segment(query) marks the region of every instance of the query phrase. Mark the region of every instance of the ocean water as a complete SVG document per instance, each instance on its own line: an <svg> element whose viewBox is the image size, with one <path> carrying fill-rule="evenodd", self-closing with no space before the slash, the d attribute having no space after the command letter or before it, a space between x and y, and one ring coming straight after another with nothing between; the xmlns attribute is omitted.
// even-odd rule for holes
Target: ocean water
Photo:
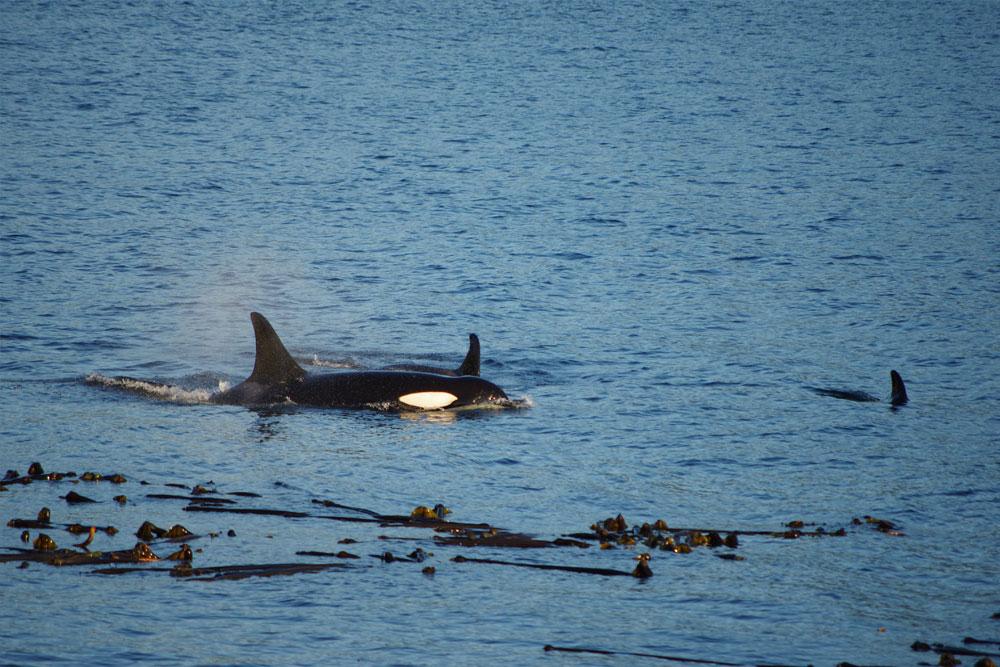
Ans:
<svg viewBox="0 0 1000 667"><path fill-rule="evenodd" d="M196 567L276 563L342 563L319 572L215 582L172 577L156 562L124 575L100 574L97 567L0 562L0 663L183 664L619 664L629 652L740 664L934 664L938 656L911 650L914 641L960 645L963 637L1000 640L1000 418L1000 219L1000 13L992 2L372 3L12 2L0 8L0 464L23 475L35 460L49 472L122 473L125 484L66 480L2 485L0 519L30 519L49 506L53 522L118 527L95 536L90 551L131 550L142 521L189 528ZM483 375L531 408L416 414L289 408L272 411L210 405L198 398L249 375L255 354L248 312L262 311L307 370L417 362L457 367L471 331L483 340ZM185 511L183 496L199 483L246 508L363 517L312 502L326 500L391 516L443 502L456 522L482 522L549 541L621 513L631 526L662 519L670 526L742 531L739 546L674 553L641 544L530 549L442 544L431 529L266 515ZM453 561L452 557L631 571L643 551L651 554L649 579ZM890 368L907 380L908 406L818 396L810 387L853 389L888 397ZM157 399L86 383L92 375L133 377L185 388ZM750 531L783 531L795 520L846 536L782 539ZM375 559L386 550L403 557L418 547L434 554L422 563ZM2 554L24 547L18 527L2 528ZM84 539L54 527L46 531L62 548ZM545 645L619 652L615 655L544 651ZM876 531L864 516L890 521L902 536ZM295 553L343 550L361 558L337 559ZM156 539L149 544L162 557L178 546ZM69 505L69 490L99 502Z"/></svg>

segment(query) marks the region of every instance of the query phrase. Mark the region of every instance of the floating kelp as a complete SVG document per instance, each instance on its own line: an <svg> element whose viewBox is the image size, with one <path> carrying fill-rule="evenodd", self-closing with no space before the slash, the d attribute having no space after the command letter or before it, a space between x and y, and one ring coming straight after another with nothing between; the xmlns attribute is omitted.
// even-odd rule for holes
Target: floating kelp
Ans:
<svg viewBox="0 0 1000 667"><path fill-rule="evenodd" d="M320 500L314 499L310 502L314 504L319 504L325 507L332 507L356 512L366 514L373 517L378 518L381 516L376 512L364 508L360 508L336 503L336 502L328 500Z"/></svg>
<svg viewBox="0 0 1000 667"><path fill-rule="evenodd" d="M369 517L355 517L339 515L316 514L288 510L253 508L218 507L190 505L182 509L191 512L207 512L279 516L287 518L312 518L347 522L364 523L377 523L382 526L411 527L455 527L460 529L487 530L492 527L487 524L452 523L441 519L403 515L383 515L368 511Z"/></svg>
<svg viewBox="0 0 1000 667"><path fill-rule="evenodd" d="M7 550L14 553L0 553L0 563L5 563L17 561L25 561L46 563L64 557L81 556L80 552L64 548L57 548L53 550L45 550L29 549L13 547L6 547Z"/></svg>
<svg viewBox="0 0 1000 667"><path fill-rule="evenodd" d="M917 652L933 652L940 655L939 665L956 665L961 663L955 657L956 655L976 657L982 658L974 663L974 667L995 667L995 663L991 658L1000 658L1000 652L975 650L964 646L956 646L939 643L932 644L916 641L911 645L911 649ZM1000 641L975 639L970 637L966 637L962 640L965 645L974 644L1000 646Z"/></svg>
<svg viewBox="0 0 1000 667"><path fill-rule="evenodd" d="M193 533L192 533L183 526L179 524L175 524L168 529L167 530L163 537L170 539L174 539L194 537Z"/></svg>
<svg viewBox="0 0 1000 667"><path fill-rule="evenodd" d="M42 552L56 550L57 546L54 540L46 534L43 533L38 535L32 543L34 550Z"/></svg>
<svg viewBox="0 0 1000 667"><path fill-rule="evenodd" d="M412 517L431 519L444 519L446 515L451 513L451 510L447 509L443 504L438 504L432 509L425 506L419 506L410 512Z"/></svg>
<svg viewBox="0 0 1000 667"><path fill-rule="evenodd" d="M212 505L237 504L235 500L214 497L210 498L195 496L184 496L172 494L146 494L147 498L155 499L178 500L183 500L192 503Z"/></svg>
<svg viewBox="0 0 1000 667"><path fill-rule="evenodd" d="M723 546L735 548L740 544L735 531L729 531L726 538L721 538L720 531L683 528L669 528L665 521L659 520L652 524L644 523L629 530L628 525L622 515L618 514L615 518L609 518L591 525L592 533L576 533L568 536L582 539L599 541L602 549L611 548L616 545L629 547L641 544L647 547L678 553L690 553L693 548L700 547L716 548Z"/></svg>
<svg viewBox="0 0 1000 667"><path fill-rule="evenodd" d="M399 562L414 562L419 563L434 555L431 553L425 552L422 548L418 548L405 557L400 557L396 556L391 552L387 551L380 554L372 554L371 556L379 559L386 563Z"/></svg>
<svg viewBox="0 0 1000 667"><path fill-rule="evenodd" d="M326 557L333 557L345 559L358 559L361 557L343 550L335 553L331 552L309 551L297 551L295 555Z"/></svg>
<svg viewBox="0 0 1000 667"><path fill-rule="evenodd" d="M76 478L76 472L56 473L32 472L32 470L42 470L41 466L37 463L33 463L27 475L20 475L16 470L8 469L3 478L0 478L0 489L4 489L4 485L23 484L29 484L35 481L60 481L66 478Z"/></svg>
<svg viewBox="0 0 1000 667"><path fill-rule="evenodd" d="M87 549L87 548L92 542L96 533L96 527L90 525L88 535L84 542L73 545L79 548Z"/></svg>
<svg viewBox="0 0 1000 667"><path fill-rule="evenodd" d="M22 528L49 529L55 527L49 520L40 520L22 519L12 518L7 523L7 527Z"/></svg>
<svg viewBox="0 0 1000 667"><path fill-rule="evenodd" d="M189 545L183 544L178 551L166 556L166 560L176 560L191 561L193 558L193 552Z"/></svg>
<svg viewBox="0 0 1000 667"><path fill-rule="evenodd" d="M142 542L138 542L131 550L115 552L111 552L110 556L112 560L120 560L153 561L161 559L153 552L149 546Z"/></svg>
<svg viewBox="0 0 1000 667"><path fill-rule="evenodd" d="M65 499L67 503L72 504L89 503L93 503L98 502L88 497L83 496L71 490L66 496L60 496Z"/></svg>
<svg viewBox="0 0 1000 667"><path fill-rule="evenodd" d="M454 534L449 536L434 535L433 539L440 544L471 547L481 546L492 547L532 548L543 548L563 546L575 546L585 548L589 546L587 543L575 540L560 538L553 540L542 540L524 534L502 531L492 528L487 531L477 531L465 529L453 529Z"/></svg>
<svg viewBox="0 0 1000 667"><path fill-rule="evenodd" d="M169 570L171 576L187 578L193 581L206 581L235 580L256 577L285 576L304 573L314 573L332 569L341 569L349 567L342 563L311 564L303 563L243 565L196 568L177 567ZM107 573L99 569L97 572L102 574Z"/></svg>
<svg viewBox="0 0 1000 667"><path fill-rule="evenodd" d="M143 562L160 560L145 543L139 542L132 549L108 552L80 552L67 549L57 549L52 541L51 548L30 550L18 548L7 548L15 553L9 554L0 554L0 562L7 562L18 560L43 562L55 566L105 564L124 562ZM47 537L41 534L39 538ZM42 546L48 543L42 542Z"/></svg>
<svg viewBox="0 0 1000 667"><path fill-rule="evenodd" d="M1000 647L1000 640L983 640L970 637L966 637L961 641L965 644L971 644L994 645Z"/></svg>
<svg viewBox="0 0 1000 667"><path fill-rule="evenodd" d="M160 528L151 522L145 520L134 534L141 539L148 541L161 536L165 533L165 529Z"/></svg>
<svg viewBox="0 0 1000 667"><path fill-rule="evenodd" d="M135 533L141 540L149 541L155 539L179 540L196 538L196 536L183 526L178 524L172 526L168 529L164 529L157 526L151 522L145 521Z"/></svg>
<svg viewBox="0 0 1000 667"><path fill-rule="evenodd" d="M582 573L606 576L641 576L633 572L603 568L599 568L520 562L516 562L482 558L473 558L459 555L452 558L452 562L463 563L477 563L503 565L543 570L553 570L577 573Z"/></svg>
<svg viewBox="0 0 1000 667"><path fill-rule="evenodd" d="M261 493L217 491L210 481L204 485L160 484L185 491L135 497L125 507L126 497L116 496L117 504L105 501L111 494L97 498L106 502L72 509L93 520L101 510L141 521L136 505L145 499L161 513L151 516L165 526L174 518L162 511L203 513L187 516L205 536L236 535L235 531L204 532L205 513L243 515L252 527L255 516L267 517L267 528L285 518L295 520L282 523L314 539L323 532L312 519L345 522L367 533L353 537L330 536L328 544L359 544L361 556L345 551L295 551L297 557L307 557L315 562L300 562L202 566L202 549L193 550L188 542L199 537L178 523L163 529L147 519L135 533L140 541L132 548L116 551L89 551L99 530L113 537L118 531L113 527L52 523L52 513L44 507L36 519L10 519L7 525L22 531L7 533L20 538L19 547L0 548L0 564L11 563L7 576L21 576L13 570L37 563L55 566L88 566L86 572L104 575L138 574L195 581L222 581L361 570L371 573L390 567L405 576L424 574L426 587L456 581L448 576L472 564L514 567L534 570L533 577L550 577L553 572L639 579L635 586L666 585L651 575L664 567L651 564L659 551L708 553L726 560L741 561L752 536L787 540L830 537L873 531L892 536L903 536L894 522L863 515L843 526L830 528L797 519L777 524L774 530L745 530L738 528L679 528L662 521L631 524L620 514L594 523L588 532L562 534L551 539L484 523L450 521L451 512L443 504L421 505L394 515L326 500L311 500L311 506L294 506L290 509L260 507ZM993 666L992 641L965 639L966 645L924 644L921 650L938 652L944 660L954 660L956 656L977 656L976 667ZM567 547L585 548L596 546L616 550L609 554L577 553L570 562L596 557L613 568L561 564L560 551L539 552L544 563L528 562L527 552L510 550ZM544 650L609 656L638 657L715 665L736 664L712 660L590 648L546 646ZM77 479L75 473L56 475L44 473L40 465L33 465L25 477L11 470L3 483L29 484L38 480L78 482L114 481L101 475ZM87 537L74 549L60 548L49 534L64 543L57 530ZM475 548L477 556L500 555L488 549L508 549L519 555L508 558L475 558L455 553ZM181 541L173 553L158 557L149 544L162 553L165 540ZM239 560L252 560L253 542L248 542ZM435 580L437 564L444 566L445 580ZM392 551L371 545L395 541ZM628 562L616 567L608 559L617 556ZM378 535L373 525L391 528ZM628 579L614 580L631 587ZM254 534L250 526L240 534ZM192 565L197 553L199 568ZM227 550L240 544L230 542Z"/></svg>
<svg viewBox="0 0 1000 667"><path fill-rule="evenodd" d="M91 472L85 472L80 476L80 480L92 482L105 481L117 484L127 483L127 479L122 475L118 473L114 473L109 475L104 475Z"/></svg>
<svg viewBox="0 0 1000 667"><path fill-rule="evenodd" d="M634 559L638 561L637 567L632 572L632 576L644 579L652 576L653 574L649 565L651 558L648 553L642 553Z"/></svg>
<svg viewBox="0 0 1000 667"><path fill-rule="evenodd" d="M378 567L371 559L391 567L419 566L424 575L433 576L437 568L427 562L435 555L422 547L431 543L437 549L550 549L562 547L588 548L596 543L603 549L635 548L634 567L618 569L564 564L553 562L541 563L454 555L448 562L461 566L470 563L524 568L547 572L562 572L647 580L653 575L652 550L689 553L695 550L712 551L721 558L738 561L744 558L733 553L747 536L764 536L785 539L847 535L845 528L831 530L799 520L789 521L774 531L669 527L665 520L632 525L620 514L592 524L588 533L570 533L549 539L480 522L448 521L451 511L442 504L417 506L407 513L388 514L327 500L310 500L317 511L243 506L242 500L262 497L254 492L219 492L211 481L203 485L164 484L186 493L149 493L145 499L182 502L184 512L268 517L301 520L313 519L392 528L424 529L401 535L380 535L375 539L400 542L423 541L423 546L409 549L405 556L383 549L366 559L346 551L297 551L295 555L357 562L283 563L197 567L192 565L195 552L188 543L199 536L177 523L165 529L146 519L134 534L141 540L132 549L106 552L88 551L97 529L113 536L117 529L51 523L51 513L43 510L36 520L11 519L8 526L42 531L65 530L75 534L89 533L77 550L61 549L44 534L38 535L30 548L8 548L9 553L0 555L0 562L45 563L56 566L89 565L95 574L116 575L141 572L151 576L167 575L193 581L220 581L350 569ZM853 525L868 525L885 534L900 534L891 522L867 517L853 521ZM159 539L182 542L177 550L161 558L146 544ZM70 502L91 501L72 492L63 497ZM113 481L97 474L87 474L84 481ZM339 544L357 543L354 538L341 538ZM34 480L13 473L9 478ZM159 562L161 566L133 565ZM124 495L115 498L124 505ZM40 466L31 470L38 476Z"/></svg>
<svg viewBox="0 0 1000 667"><path fill-rule="evenodd" d="M788 530L760 530L671 527L663 520L634 526L630 530L622 514L590 525L591 533L569 533L565 537L599 542L602 550L619 546L630 547L639 545L677 553L690 553L694 548L705 547L712 549L724 546L735 550L740 544L739 535L767 536L784 539L797 539L801 537L818 537L845 536L848 532L842 527L832 531L820 526L810 531L804 530L807 524L800 520L791 521L784 526ZM903 536L891 522L866 517L867 522L872 524L881 532L892 535ZM863 525L864 521L853 519L853 525ZM731 560L743 560L736 557L726 557Z"/></svg>
<svg viewBox="0 0 1000 667"><path fill-rule="evenodd" d="M376 520L368 519L360 519L356 517L334 517L318 515L311 515L310 513L285 510L254 508L218 507L210 506L190 505L183 508L183 511L194 512L201 512L246 514L268 516L277 516L287 518L320 518L337 519L347 521L370 522L376 522Z"/></svg>
<svg viewBox="0 0 1000 667"><path fill-rule="evenodd" d="M74 472L58 473L45 473L40 463L35 462L30 465L26 476L19 475L16 470L8 470L4 477L0 480L0 484L26 484L36 481L60 481L66 478L76 478L78 474ZM118 484L128 481L123 475L116 473L106 475L90 472L86 472L79 476L79 480L88 482L105 481Z"/></svg>
<svg viewBox="0 0 1000 667"><path fill-rule="evenodd" d="M623 656L640 657L685 663L729 666L734 667L747 667L745 663L735 663L699 658L693 658L647 653L627 651L618 651L570 647L561 647L550 645L546 645L543 650L570 653L615 656ZM763 667L780 667L778 666L768 665Z"/></svg>
<svg viewBox="0 0 1000 667"><path fill-rule="evenodd" d="M238 565L193 568L189 563L181 563L171 568L155 567L142 568L122 567L95 569L93 574L110 575L118 575L144 573L166 573L173 577L187 579L193 581L215 581L244 579L254 577L286 576L295 574L319 572L331 569L347 568L342 563L322 564L294 563L284 564Z"/></svg>
<svg viewBox="0 0 1000 667"><path fill-rule="evenodd" d="M52 523L49 519L42 520L20 519L14 518L7 521L7 526L17 528L50 529L58 529L65 530L74 534L82 534L89 531L92 527L105 533L110 536L117 534L118 530L113 526L99 527L101 526L84 526L78 523L70 524L62 524ZM47 511L47 508L43 508L43 512ZM41 518L42 513L38 514Z"/></svg>
<svg viewBox="0 0 1000 667"><path fill-rule="evenodd" d="M899 536L905 536L905 534L897 530L897 526L891 522L883 519L878 519L864 514L863 519L853 518L852 525L861 525L866 524L870 525L878 531L888 535Z"/></svg>

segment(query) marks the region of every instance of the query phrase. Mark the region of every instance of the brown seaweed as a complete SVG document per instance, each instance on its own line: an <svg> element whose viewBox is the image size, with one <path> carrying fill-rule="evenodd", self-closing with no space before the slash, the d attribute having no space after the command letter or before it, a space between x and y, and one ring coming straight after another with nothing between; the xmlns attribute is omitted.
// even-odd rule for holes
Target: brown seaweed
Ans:
<svg viewBox="0 0 1000 667"><path fill-rule="evenodd" d="M553 540L541 540L525 534L494 530L478 532L469 530L459 529L451 536L434 535L433 538L438 544L447 545L473 547L479 546L525 548L545 548L563 546L575 546L585 548L589 547L587 543L575 540L560 538Z"/></svg>
<svg viewBox="0 0 1000 667"><path fill-rule="evenodd" d="M28 474L23 476L19 474L16 470L8 470L4 477L0 481L0 488L4 485L21 484L29 484L35 481L60 481L65 478L74 478L78 475L74 472L57 473L45 473L39 463L33 463L29 468Z"/></svg>
<svg viewBox="0 0 1000 667"><path fill-rule="evenodd" d="M543 650L571 653L613 656L629 656L650 658L664 660L702 664L724 665L727 666L740 667L740 663L733 663L700 659L679 657L637 652L625 651L617 651L598 649L592 649L572 647L560 647L549 645L545 645Z"/></svg>
<svg viewBox="0 0 1000 667"><path fill-rule="evenodd" d="M347 522L364 523L377 523L382 526L409 527L442 527L478 530L492 528L487 524L454 523L443 520L403 515L383 515L374 513L369 517L354 517L339 515L316 514L288 510L253 508L217 507L190 505L182 509L191 512L216 512L278 516L289 518L312 518Z"/></svg>
<svg viewBox="0 0 1000 667"><path fill-rule="evenodd" d="M113 473L109 475L104 475L91 472L85 472L80 476L80 480L90 482L106 481L117 484L126 483L127 479L122 475L118 473Z"/></svg>
<svg viewBox="0 0 1000 667"><path fill-rule="evenodd" d="M119 575L141 573L167 573L171 576L196 581L210 581L235 580L256 577L284 576L303 573L312 573L337 568L347 568L345 564L339 563L319 564L299 563L219 566L194 568L184 562L171 568L157 567L120 567L95 569L92 573L104 575Z"/></svg>
<svg viewBox="0 0 1000 667"><path fill-rule="evenodd" d="M146 498L161 499L166 499L183 500L191 503L208 504L236 504L237 501L223 498L207 498L196 496L184 496L172 494L146 494Z"/></svg>
<svg viewBox="0 0 1000 667"><path fill-rule="evenodd" d="M149 541L156 539L163 539L171 541L180 541L190 539L195 539L198 537L192 533L182 525L176 524L167 529L160 528L151 522L145 520L135 534L140 540Z"/></svg>
<svg viewBox="0 0 1000 667"><path fill-rule="evenodd" d="M371 557L377 558L386 563L399 562L414 562L419 563L425 560L434 554L426 552L421 548L417 548L406 557L400 557L395 555L388 551L378 554L371 554Z"/></svg>
<svg viewBox="0 0 1000 667"><path fill-rule="evenodd" d="M78 523L68 524L53 523L49 521L43 521L27 519L22 519L12 518L7 523L7 527L22 528L45 529L56 529L65 530L74 534L81 534L89 531L92 526L84 526ZM113 526L93 526L96 530L101 531L111 536L117 534L118 530Z"/></svg>
<svg viewBox="0 0 1000 667"><path fill-rule="evenodd" d="M357 559L361 557L345 551L336 552L306 551L296 551L296 555L327 557L333 557L345 559Z"/></svg>
<svg viewBox="0 0 1000 667"><path fill-rule="evenodd" d="M43 562L55 566L101 564L123 562L143 562L160 560L145 543L139 542L132 549L108 552L87 552L83 553L69 549L33 550L8 547L15 553L9 554L0 554L0 562L8 562L16 560Z"/></svg>
<svg viewBox="0 0 1000 667"><path fill-rule="evenodd" d="M54 540L46 534L42 533L35 538L32 544L35 551L42 552L46 552L56 550L57 546Z"/></svg>
<svg viewBox="0 0 1000 667"><path fill-rule="evenodd" d="M256 577L285 576L304 573L314 573L332 569L341 569L349 567L342 563L288 563L280 564L241 565L211 567L189 568L178 567L170 570L170 576L187 578L193 581L208 581L235 580Z"/></svg>
<svg viewBox="0 0 1000 667"><path fill-rule="evenodd" d="M916 641L911 646L912 651L925 652L931 651L941 655L958 655L989 658L1000 657L1000 653L983 651L968 648L961 646L955 646L939 643L928 644L924 642ZM968 644L995 644L1000 646L1000 641L977 640L970 637L963 638L963 643Z"/></svg>
<svg viewBox="0 0 1000 667"><path fill-rule="evenodd" d="M88 503L93 503L98 502L88 497L80 495L73 491L71 491L65 496L60 496L65 499L67 503L73 504Z"/></svg>
<svg viewBox="0 0 1000 667"><path fill-rule="evenodd" d="M680 553L690 553L693 548L705 546L713 549L724 546L734 549L739 547L739 535L768 536L783 539L797 539L801 537L838 537L848 534L843 527L830 531L821 526L811 531L803 530L807 524L800 520L792 521L784 525L787 530L758 530L674 527L669 527L665 521L659 520L652 524L646 523L629 528L622 514L591 524L591 533L568 533L563 537L599 542L604 549L619 545L628 547L640 544L652 548ZM896 536L904 536L891 522L866 516L865 521L853 518L852 525L870 524L880 532ZM731 560L743 560L731 556Z"/></svg>
<svg viewBox="0 0 1000 667"><path fill-rule="evenodd" d="M444 505L418 506L406 514L388 514L327 500L311 500L312 504L343 511L337 514L257 507L242 507L231 497L258 498L259 494L247 492L225 493L199 485L165 484L188 491L188 495L149 493L148 499L179 500L188 504L181 511L266 516L296 519L316 519L399 528L424 528L434 532L416 536L378 536L382 540L421 541L441 547L529 549L567 547L587 548L596 542L603 548L651 548L687 553L694 549L727 550L713 555L730 560L743 560L734 553L744 536L759 535L786 539L847 535L844 527L834 531L798 520L787 522L778 530L747 530L668 527L665 521L630 525L621 514L593 524L589 533L572 533L548 539L483 523L450 521L445 518L450 512ZM60 548L38 537L38 549L7 549L14 553L0 554L0 562L22 561L22 567L33 561L59 566L90 565L97 574L156 573L197 581L214 581L320 572L334 567L344 569L349 563L283 563L198 567L192 566L193 551L186 542L197 537L181 526L165 529L147 521L135 532L141 541L132 549L108 552L83 552ZM502 565L540 570L647 579L653 574L649 552L636 556L634 569L628 570L456 556L450 562ZM49 512L42 510L37 520L10 519L9 526L44 530L63 529L76 534L104 530L113 536L115 529L51 523ZM387 550L370 556L386 564L423 564L432 554L418 547L404 557ZM160 559L145 543L158 539L183 541L178 550ZM853 521L854 525L868 525L885 534L900 534L893 522L867 517ZM359 556L348 552L298 551L299 556L358 560ZM133 564L176 561L174 568ZM621 652L618 654L674 659L667 656ZM420 570L426 575L434 575L435 568L429 565ZM86 551L92 542L90 537L77 547ZM103 476L88 474L85 479L101 481ZM339 542L352 543L356 541L347 537ZM685 659L691 662L725 664ZM15 473L10 479L24 479ZM550 650L577 650L546 647ZM72 491L66 500L76 497Z"/></svg>
<svg viewBox="0 0 1000 667"><path fill-rule="evenodd" d="M676 662L697 664L720 665L734 667L740 667L746 663L735 663L698 658L692 658L637 652L569 647L561 647L546 645L543 650L572 653L615 656L629 656L649 658ZM753 667L793 667L794 666L768 665L758 665Z"/></svg>
<svg viewBox="0 0 1000 667"><path fill-rule="evenodd" d="M478 558L472 558L459 555L450 559L454 562L463 563L469 562L512 566L543 570L553 570L578 573L594 574L604 576L635 576L633 572L603 568L599 568L532 563L505 561L492 559Z"/></svg>

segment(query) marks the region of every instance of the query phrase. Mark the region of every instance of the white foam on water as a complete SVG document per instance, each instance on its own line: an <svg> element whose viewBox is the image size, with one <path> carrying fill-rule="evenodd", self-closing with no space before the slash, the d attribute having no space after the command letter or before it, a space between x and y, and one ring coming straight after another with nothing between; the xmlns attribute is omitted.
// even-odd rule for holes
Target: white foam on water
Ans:
<svg viewBox="0 0 1000 667"><path fill-rule="evenodd" d="M328 368L351 369L357 369L362 368L358 364L348 361L332 361L322 360L318 358L318 355L314 354L311 362L312 366Z"/></svg>
<svg viewBox="0 0 1000 667"><path fill-rule="evenodd" d="M123 376L115 377L108 377L97 373L93 373L84 379L87 383L167 401L183 403L208 403L214 393L206 389L191 389L179 386L147 381ZM222 386L229 383L220 382L220 390L224 390Z"/></svg>

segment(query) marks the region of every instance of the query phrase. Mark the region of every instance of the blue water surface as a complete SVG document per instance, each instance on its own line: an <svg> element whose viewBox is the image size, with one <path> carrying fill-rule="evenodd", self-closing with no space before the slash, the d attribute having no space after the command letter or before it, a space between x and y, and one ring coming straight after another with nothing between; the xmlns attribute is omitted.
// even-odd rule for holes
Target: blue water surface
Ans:
<svg viewBox="0 0 1000 667"><path fill-rule="evenodd" d="M47 505L55 522L118 527L118 535L96 534L91 551L130 550L142 521L193 530L194 566L332 561L297 551L351 552L362 557L319 573L201 583L150 570L111 577L89 568L0 562L2 662L124 664L617 664L624 656L545 652L545 645L755 664L913 664L938 658L910 650L914 640L958 645L965 636L998 640L1000 561L1000 315L1000 15L994 2L854 2L385 3L13 2L0 9L0 464L24 474L34 460L51 472L121 472L126 484L61 481L7 485L0 493L0 518L32 518ZM308 371L412 361L457 368L470 331L483 340L483 375L531 408L426 414L289 408L271 411L209 405L186 394L153 398L87 384L86 377L125 375L207 393L248 376L255 358L249 311L263 312ZM317 498L392 515L443 502L461 520L552 539L621 513L631 526L662 519L672 526L781 533L796 519L846 536L789 539L743 534L738 548L674 553L642 546L529 549L445 546L427 529L259 515L185 512L185 502L147 494L187 494L195 484L237 496L239 507L334 515ZM630 571L645 550L654 576L645 580L450 560L457 556ZM902 408L821 397L808 387L860 390L887 398L890 368L901 372L912 400ZM435 554L422 564L377 560L386 550L402 556L418 547ZM2 553L21 547L20 528L5 527ZM865 515L892 522L903 536L875 531ZM73 506L61 498L73 489L100 502ZM47 532L64 548L84 539L56 529ZM161 557L177 545L151 542Z"/></svg>

